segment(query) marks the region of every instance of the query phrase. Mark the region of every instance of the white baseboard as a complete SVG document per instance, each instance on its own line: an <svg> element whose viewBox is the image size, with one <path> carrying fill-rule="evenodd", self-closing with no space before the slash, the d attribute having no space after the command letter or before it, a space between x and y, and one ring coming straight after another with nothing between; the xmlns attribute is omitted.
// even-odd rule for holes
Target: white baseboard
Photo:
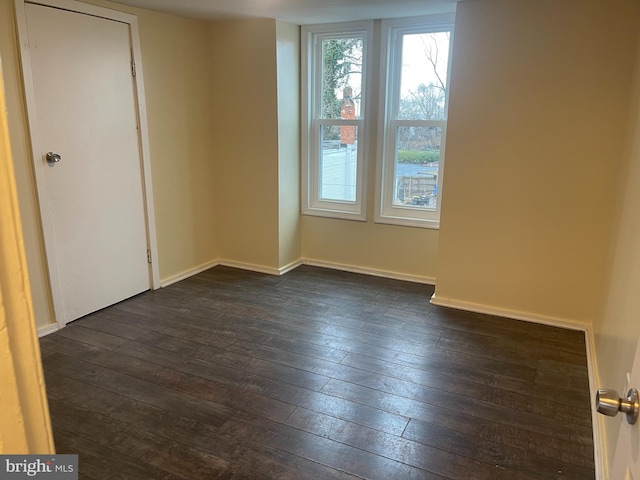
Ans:
<svg viewBox="0 0 640 480"><path fill-rule="evenodd" d="M582 331L586 331L589 324L569 320L557 317L539 315L531 313L512 310L453 299L438 297L435 293L431 299L431 303L438 306L454 308L456 309L491 315L514 319L563 328Z"/></svg>
<svg viewBox="0 0 640 480"><path fill-rule="evenodd" d="M191 269L186 270L178 274L162 279L160 283L160 288L165 287L183 280L202 272L216 266L220 264L218 260L213 260L215 261L208 262L195 267Z"/></svg>
<svg viewBox="0 0 640 480"><path fill-rule="evenodd" d="M278 268L224 259L219 259L182 272L167 278L161 280L160 286L165 287L177 282L183 280L215 266L219 265L273 275L277 276L281 276L303 264L337 270L363 274L430 285L435 285L435 278L433 277L411 275L401 273L355 266L317 260L305 258L301 258L282 267Z"/></svg>
<svg viewBox="0 0 640 480"><path fill-rule="evenodd" d="M39 327L37 333L39 338L41 338L57 331L60 329L60 326L56 323L42 327Z"/></svg>
<svg viewBox="0 0 640 480"><path fill-rule="evenodd" d="M435 285L435 277L418 276L369 268L342 264L306 258L302 258L302 264L326 268L343 271L393 279L431 285Z"/></svg>
<svg viewBox="0 0 640 480"><path fill-rule="evenodd" d="M281 270L277 268L260 265L234 261L230 260L220 259L218 264L229 267L261 273L278 276L281 275Z"/></svg>
<svg viewBox="0 0 640 480"><path fill-rule="evenodd" d="M283 267L279 268L279 275L283 275L293 270L303 264L302 258L298 260L293 262L292 262L287 265Z"/></svg>

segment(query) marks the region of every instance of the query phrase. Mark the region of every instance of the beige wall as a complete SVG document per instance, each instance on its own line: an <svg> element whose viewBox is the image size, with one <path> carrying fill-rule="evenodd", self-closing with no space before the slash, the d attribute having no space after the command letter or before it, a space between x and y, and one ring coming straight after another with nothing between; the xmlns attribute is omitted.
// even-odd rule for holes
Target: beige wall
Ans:
<svg viewBox="0 0 640 480"><path fill-rule="evenodd" d="M615 9L605 0L542 0L534 2L507 0L479 0L459 3L455 32L443 204L438 263L436 297L538 316L588 322L594 320L602 295L617 181L621 168L636 44L637 8L632 0L617 1Z"/></svg>
<svg viewBox="0 0 640 480"><path fill-rule="evenodd" d="M210 26L210 39L214 69L212 86L214 97L214 119L210 133L215 145L212 161L216 164L217 213L220 223L220 259L254 266L274 268L279 264L278 145L278 108L276 60L276 20L213 21Z"/></svg>
<svg viewBox="0 0 640 480"><path fill-rule="evenodd" d="M167 278L217 258L217 229L213 213L215 166L212 161L213 140L210 134L212 92L210 85L212 70L208 23L113 4L109 2L96 0L94 4L132 13L138 16L143 61L156 218L161 278ZM37 323L42 327L54 322L53 318L31 161L29 150L13 13L13 0L0 0L0 53L4 61L10 127L19 198Z"/></svg>
<svg viewBox="0 0 640 480"><path fill-rule="evenodd" d="M629 163L623 174L623 180L620 185L620 205L616 219L610 259L611 268L608 285L603 294L605 301L603 313L595 320L593 327L596 342L596 355L599 378L599 388L615 388L622 393L625 385L626 373L630 371L640 334L639 314L640 310L640 127L640 55L636 64L635 97L632 103L634 117L630 123L630 138L628 155ZM621 415L615 418L601 417L601 424L604 428L607 451L607 459L611 462L619 428L624 419ZM640 388L636 384L629 387Z"/></svg>
<svg viewBox="0 0 640 480"><path fill-rule="evenodd" d="M429 283L434 283L438 238L438 230L376 224L371 220L361 222L306 216L302 218L303 230L302 242L304 258L318 262L386 273Z"/></svg>
<svg viewBox="0 0 640 480"><path fill-rule="evenodd" d="M300 122L299 118L300 106L300 34L298 26L279 21L276 22L277 58L278 140L278 191L279 213L279 258L278 269L299 261L301 255L300 182Z"/></svg>
<svg viewBox="0 0 640 480"><path fill-rule="evenodd" d="M214 183L217 176L214 151L215 145L211 132L211 122L214 114L211 81L213 69L209 39L208 23L137 9L133 11L138 17L144 69L153 181L161 278L165 278L214 260L218 257L219 229L216 224Z"/></svg>

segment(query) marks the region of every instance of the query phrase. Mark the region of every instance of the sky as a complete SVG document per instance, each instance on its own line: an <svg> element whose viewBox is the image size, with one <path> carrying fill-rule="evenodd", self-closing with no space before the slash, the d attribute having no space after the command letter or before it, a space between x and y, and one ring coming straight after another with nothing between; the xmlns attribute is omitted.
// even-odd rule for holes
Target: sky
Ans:
<svg viewBox="0 0 640 480"><path fill-rule="evenodd" d="M447 34L442 32L432 34L419 34L405 35L403 43L403 59L401 83L401 90L403 98L410 90L415 91L422 82L426 85L430 83L439 84L438 80L431 65L428 60L425 51L429 46L434 53L437 48L438 56L437 68L442 81L446 83L446 78L447 66L449 55L448 49L449 45Z"/></svg>
<svg viewBox="0 0 640 480"><path fill-rule="evenodd" d="M437 70L443 82L447 83L447 66L449 58L449 36L446 31L426 34L405 34L403 40L403 51L401 81L401 94L404 99L410 91L415 91L421 83L427 85L431 83L439 85L439 81L427 56L428 49L435 53L437 49ZM361 89L361 75L352 74L350 80L354 95L358 96ZM343 93L341 88L336 94L337 98L342 98ZM356 108L359 112L359 102L356 101Z"/></svg>

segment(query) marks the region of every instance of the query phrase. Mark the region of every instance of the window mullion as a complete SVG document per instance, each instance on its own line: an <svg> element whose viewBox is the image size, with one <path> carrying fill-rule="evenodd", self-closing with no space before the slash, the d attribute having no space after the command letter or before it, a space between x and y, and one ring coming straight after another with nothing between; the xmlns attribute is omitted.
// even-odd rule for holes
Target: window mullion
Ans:
<svg viewBox="0 0 640 480"><path fill-rule="evenodd" d="M313 119L312 122L313 129L323 125L330 126L338 126L342 125L347 126L363 126L364 121L361 119Z"/></svg>
<svg viewBox="0 0 640 480"><path fill-rule="evenodd" d="M429 127L446 128L447 120L400 120L396 119L389 121L389 128L395 128L404 126L407 127Z"/></svg>

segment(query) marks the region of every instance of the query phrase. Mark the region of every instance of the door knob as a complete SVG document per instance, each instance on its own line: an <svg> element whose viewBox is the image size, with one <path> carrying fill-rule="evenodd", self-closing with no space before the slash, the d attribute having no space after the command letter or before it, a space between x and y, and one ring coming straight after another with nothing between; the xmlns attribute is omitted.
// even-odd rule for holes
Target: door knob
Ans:
<svg viewBox="0 0 640 480"><path fill-rule="evenodd" d="M48 152L46 155L46 159L49 164L52 165L59 162L61 160L61 156L59 154L52 152Z"/></svg>
<svg viewBox="0 0 640 480"><path fill-rule="evenodd" d="M618 412L622 412L626 414L628 424L635 424L640 410L640 397L637 389L630 389L627 394L627 399L620 398L617 391L612 389L599 389L596 396L596 406L599 413L609 416L616 416Z"/></svg>

